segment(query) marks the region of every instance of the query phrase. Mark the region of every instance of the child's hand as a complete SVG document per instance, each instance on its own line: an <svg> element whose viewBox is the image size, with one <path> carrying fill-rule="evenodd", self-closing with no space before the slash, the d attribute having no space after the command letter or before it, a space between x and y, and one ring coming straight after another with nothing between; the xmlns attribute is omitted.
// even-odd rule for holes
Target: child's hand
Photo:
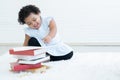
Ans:
<svg viewBox="0 0 120 80"><path fill-rule="evenodd" d="M50 42L52 38L48 35L44 38L43 37L43 41L46 43L49 43Z"/></svg>

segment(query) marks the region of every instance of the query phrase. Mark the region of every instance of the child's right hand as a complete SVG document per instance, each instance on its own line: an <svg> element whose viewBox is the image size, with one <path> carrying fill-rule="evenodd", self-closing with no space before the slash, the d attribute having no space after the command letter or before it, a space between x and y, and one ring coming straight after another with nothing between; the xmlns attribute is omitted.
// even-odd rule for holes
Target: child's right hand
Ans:
<svg viewBox="0 0 120 80"><path fill-rule="evenodd" d="M48 35L44 38L43 37L43 41L46 43L49 43L50 42L52 38Z"/></svg>

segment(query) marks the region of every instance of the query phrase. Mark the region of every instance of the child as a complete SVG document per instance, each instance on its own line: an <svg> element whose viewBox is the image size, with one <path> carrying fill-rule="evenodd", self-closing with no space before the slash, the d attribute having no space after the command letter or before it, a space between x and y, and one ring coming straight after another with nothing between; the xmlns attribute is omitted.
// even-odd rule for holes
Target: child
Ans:
<svg viewBox="0 0 120 80"><path fill-rule="evenodd" d="M41 17L41 12L38 7L37 7L33 5L29 5L22 7L22 9L20 9L18 16L18 22L21 24L26 24L29 26L24 29L25 31L25 37L24 44L22 45L27 46L35 46L48 47L47 51L47 55L51 56L50 57L50 61L66 60L70 59L73 55L73 51L72 48L62 42L59 37L57 31L56 25L54 19L51 17Z"/></svg>

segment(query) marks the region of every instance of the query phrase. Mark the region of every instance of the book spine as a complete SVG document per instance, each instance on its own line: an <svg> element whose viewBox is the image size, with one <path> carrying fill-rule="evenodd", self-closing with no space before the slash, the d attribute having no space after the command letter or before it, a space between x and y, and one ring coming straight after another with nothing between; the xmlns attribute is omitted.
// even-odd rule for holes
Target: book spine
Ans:
<svg viewBox="0 0 120 80"><path fill-rule="evenodd" d="M12 63L11 65L12 71L24 71L28 69L32 69L39 68L41 67L41 63L35 64L24 64Z"/></svg>
<svg viewBox="0 0 120 80"><path fill-rule="evenodd" d="M11 49L10 51L9 49L9 53L13 55L27 55L34 56L34 50L30 50L22 51L15 51Z"/></svg>
<svg viewBox="0 0 120 80"><path fill-rule="evenodd" d="M38 55L44 52L45 52L44 48L42 51L42 49L40 50L29 50L19 51L15 51L12 49L10 49L9 52L10 54L15 55L26 55L33 56Z"/></svg>

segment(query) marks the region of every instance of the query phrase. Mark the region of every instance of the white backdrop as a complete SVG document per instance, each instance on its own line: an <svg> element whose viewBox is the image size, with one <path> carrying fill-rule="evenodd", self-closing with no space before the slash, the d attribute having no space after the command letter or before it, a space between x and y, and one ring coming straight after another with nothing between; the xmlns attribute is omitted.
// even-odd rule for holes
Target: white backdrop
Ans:
<svg viewBox="0 0 120 80"><path fill-rule="evenodd" d="M101 43L107 43L120 44L120 1L118 0L99 0L101 1L95 0L0 0L0 43L22 43L24 39L24 35L23 28L24 26L19 25L18 21L17 23L18 13L19 9L23 6L29 4L34 4L39 7L42 13L42 16L53 16L56 21L58 29L58 30L63 41L69 43L84 43L88 44Z"/></svg>

